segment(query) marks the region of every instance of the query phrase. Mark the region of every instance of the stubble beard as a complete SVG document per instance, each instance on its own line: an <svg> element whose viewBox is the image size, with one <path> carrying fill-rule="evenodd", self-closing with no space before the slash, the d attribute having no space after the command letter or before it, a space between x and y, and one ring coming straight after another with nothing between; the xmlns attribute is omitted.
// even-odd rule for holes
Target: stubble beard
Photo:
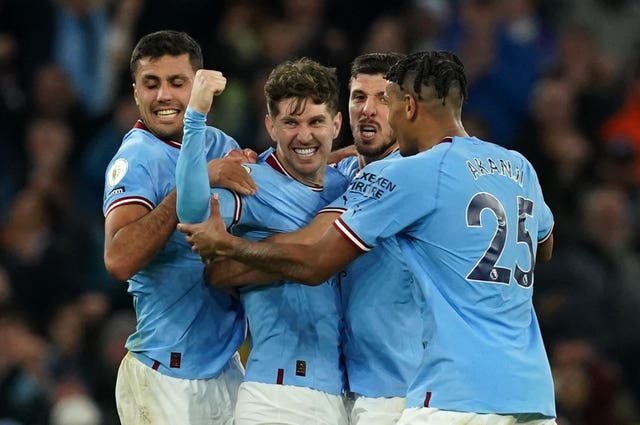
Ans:
<svg viewBox="0 0 640 425"><path fill-rule="evenodd" d="M373 161L377 160L388 151L390 147L396 143L396 139L392 137L392 139L381 145L376 148L372 147L362 144L361 140L355 142L356 152L357 150L358 154L368 159L367 163Z"/></svg>

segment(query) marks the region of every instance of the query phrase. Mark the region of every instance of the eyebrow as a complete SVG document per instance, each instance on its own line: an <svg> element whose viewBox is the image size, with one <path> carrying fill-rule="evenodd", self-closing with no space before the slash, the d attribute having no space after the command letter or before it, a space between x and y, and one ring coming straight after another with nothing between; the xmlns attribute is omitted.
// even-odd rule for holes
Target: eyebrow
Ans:
<svg viewBox="0 0 640 425"><path fill-rule="evenodd" d="M368 95L364 90L360 89L354 89L351 93L352 96L358 94ZM384 90L382 90L372 94L375 96L380 96L384 95Z"/></svg>
<svg viewBox="0 0 640 425"><path fill-rule="evenodd" d="M158 81L162 79L158 76L154 74L149 74L141 76L142 81ZM188 76L185 74L175 74L167 77L166 80L171 81L178 79L182 79L187 80Z"/></svg>
<svg viewBox="0 0 640 425"><path fill-rule="evenodd" d="M282 121L288 120L299 121L300 119L300 115L298 115L288 114L283 116L279 119ZM325 114L320 114L309 117L308 121L312 121L317 120L323 121L327 120Z"/></svg>

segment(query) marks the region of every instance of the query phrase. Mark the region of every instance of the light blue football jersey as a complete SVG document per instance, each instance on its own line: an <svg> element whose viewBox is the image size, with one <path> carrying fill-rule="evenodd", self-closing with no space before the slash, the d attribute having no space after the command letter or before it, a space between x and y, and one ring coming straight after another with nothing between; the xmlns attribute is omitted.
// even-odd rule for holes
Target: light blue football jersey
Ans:
<svg viewBox="0 0 640 425"><path fill-rule="evenodd" d="M359 170L359 162L357 156L350 156L343 159L333 166L344 175L350 179L353 179Z"/></svg>
<svg viewBox="0 0 640 425"><path fill-rule="evenodd" d="M332 278L319 286L309 286L298 283L282 281L266 286L241 288L241 298L250 326L252 344L246 367L245 381L300 386L340 395L344 390L344 372L341 362L340 342L343 325L339 290L336 279ZM281 165L271 149L262 154L257 163L245 166L258 187L258 192L252 196L239 196L225 189L208 189L204 175L198 171L203 169L200 131L203 117L189 109L185 117L185 130L184 145L178 165L178 212L181 221L196 222L208 217L210 193L218 194L223 218L233 234L253 240L260 240L275 233L290 232L305 226L320 209L344 192L349 180L333 168L327 166L323 188L312 188L292 178Z"/></svg>
<svg viewBox="0 0 640 425"><path fill-rule="evenodd" d="M405 262L396 238L391 236L370 251L356 259L339 275L345 323L345 335L343 343L344 357L350 391L368 397L405 397L409 384L415 375L422 356L422 294ZM358 157L348 157L338 163L336 168L350 178L354 178L359 170ZM344 211L346 197L340 196L322 211ZM397 149L383 160L401 157Z"/></svg>
<svg viewBox="0 0 640 425"><path fill-rule="evenodd" d="M246 324L242 306L228 295L207 285L203 277L203 265L198 255L192 252L182 233L175 231L162 249L144 268L128 280L128 291L132 296L137 319L136 331L127 339L126 347L134 356L147 365L156 367L159 372L173 377L185 379L205 379L217 376L240 346L246 334ZM121 146L107 168L103 207L105 216L113 209L126 204L141 204L152 210L175 186L175 168L181 144L168 140L160 140L147 130L140 120L125 136ZM238 145L234 140L217 129L207 127L206 132L206 159L219 158Z"/></svg>
<svg viewBox="0 0 640 425"><path fill-rule="evenodd" d="M533 272L537 244L550 236L553 224L552 213L544 201L536 174L530 163L519 153L470 137L454 137L414 156L371 163L360 172L347 191L347 210L334 225L358 247L365 252L395 234L406 261L420 285L425 298L424 321L426 346L421 364L407 395L407 407L432 407L446 410L485 413L537 413L555 417L553 384L549 365L532 302Z"/></svg>

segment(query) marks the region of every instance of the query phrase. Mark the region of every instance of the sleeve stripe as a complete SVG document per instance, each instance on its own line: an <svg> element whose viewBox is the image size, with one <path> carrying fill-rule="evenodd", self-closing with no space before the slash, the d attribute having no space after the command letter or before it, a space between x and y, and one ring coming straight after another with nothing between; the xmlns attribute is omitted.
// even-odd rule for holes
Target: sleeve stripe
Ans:
<svg viewBox="0 0 640 425"><path fill-rule="evenodd" d="M336 207L326 207L317 212L317 214L328 213L342 213L346 211L346 208Z"/></svg>
<svg viewBox="0 0 640 425"><path fill-rule="evenodd" d="M356 235L339 216L333 223L337 230L341 233L355 245L359 249L364 252L369 252L372 248Z"/></svg>
<svg viewBox="0 0 640 425"><path fill-rule="evenodd" d="M132 204L138 204L146 207L150 210L152 210L156 207L153 203L146 199L141 197L124 197L119 199L118 199L108 206L104 215L105 217L112 211L116 208L123 205Z"/></svg>
<svg viewBox="0 0 640 425"><path fill-rule="evenodd" d="M230 192L233 194L235 201L234 215L232 225L233 225L239 222L240 220L242 208L242 200L240 196L235 192Z"/></svg>

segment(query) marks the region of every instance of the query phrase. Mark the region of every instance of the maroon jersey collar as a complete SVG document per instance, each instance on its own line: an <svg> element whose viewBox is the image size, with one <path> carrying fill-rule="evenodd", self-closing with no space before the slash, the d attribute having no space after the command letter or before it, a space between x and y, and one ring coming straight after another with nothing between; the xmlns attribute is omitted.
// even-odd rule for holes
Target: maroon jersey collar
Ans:
<svg viewBox="0 0 640 425"><path fill-rule="evenodd" d="M289 173L287 171L278 159L275 154L275 152L271 152L264 161L275 170L280 173L292 179L297 181L313 190L318 191L322 191L324 187L320 186L320 187L310 185L297 179Z"/></svg>
<svg viewBox="0 0 640 425"><path fill-rule="evenodd" d="M179 149L181 148L181 143L174 141L170 139L161 138L151 132L144 122L142 120L139 120L135 123L134 128L144 130L150 133L156 137L158 139L172 147Z"/></svg>

